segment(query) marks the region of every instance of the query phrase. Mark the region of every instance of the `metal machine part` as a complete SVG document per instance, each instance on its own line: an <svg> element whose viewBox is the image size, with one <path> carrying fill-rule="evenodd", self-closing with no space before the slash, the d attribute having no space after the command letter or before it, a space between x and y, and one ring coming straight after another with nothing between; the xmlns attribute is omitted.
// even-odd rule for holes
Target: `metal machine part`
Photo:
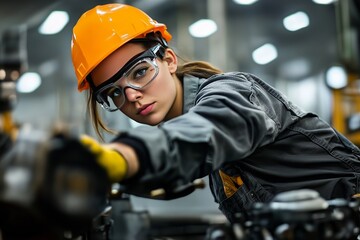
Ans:
<svg viewBox="0 0 360 240"><path fill-rule="evenodd" d="M239 215L239 221L233 225L239 227L242 237L235 239L248 240L316 240L320 239L327 240L347 240L358 239L360 231L359 226L360 207L360 202L355 199L350 201L343 199L324 200L316 191L308 189L301 189L278 194L271 203L259 203L254 205L247 217Z"/></svg>
<svg viewBox="0 0 360 240"><path fill-rule="evenodd" d="M63 133L47 134L41 131L26 127L23 127L12 147L2 158L0 162L0 211L3 215L0 219L0 229L5 239L15 239L23 237L30 240L32 236L52 235L52 239L62 239L64 231L71 231L73 235L85 232L93 227L93 221L103 213L107 206L107 195L109 191L109 183L106 173L96 162L95 158L77 139Z"/></svg>
<svg viewBox="0 0 360 240"><path fill-rule="evenodd" d="M13 27L15 28L10 28L3 32L0 39L0 113L10 111L14 108L17 101L16 83L21 74L27 69L27 58L26 35L26 27Z"/></svg>

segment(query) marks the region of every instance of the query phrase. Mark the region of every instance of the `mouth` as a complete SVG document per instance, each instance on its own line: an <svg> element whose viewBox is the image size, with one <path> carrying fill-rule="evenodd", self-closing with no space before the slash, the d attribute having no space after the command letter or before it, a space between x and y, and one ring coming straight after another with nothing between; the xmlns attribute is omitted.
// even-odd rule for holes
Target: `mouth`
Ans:
<svg viewBox="0 0 360 240"><path fill-rule="evenodd" d="M149 114L152 110L154 106L154 103L150 103L152 104L147 104L143 106L137 110L137 114L140 115L145 116Z"/></svg>

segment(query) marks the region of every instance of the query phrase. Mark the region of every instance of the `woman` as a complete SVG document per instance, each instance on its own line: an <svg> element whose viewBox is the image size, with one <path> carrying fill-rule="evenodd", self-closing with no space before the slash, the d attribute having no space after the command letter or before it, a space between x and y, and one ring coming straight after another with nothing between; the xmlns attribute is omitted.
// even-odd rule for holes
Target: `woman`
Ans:
<svg viewBox="0 0 360 240"><path fill-rule="evenodd" d="M109 4L95 7L82 15L73 30L72 49L72 59L78 82L78 91L89 90L88 103L97 132L106 127L101 120L97 111L97 103L110 112L119 110L132 119L144 125L117 135L111 143L103 145L88 137L82 138L83 143L89 146L94 153L98 155L99 162L107 171L111 180L122 184L128 193L149 198L153 190L161 188L171 197L175 189L180 189L196 179L209 175L211 190L222 211L231 222L235 221L235 213L247 211L254 202L267 202L280 192L305 188L317 190L324 199L341 197L348 199L359 192L359 149L314 114L303 111L289 101L279 92L252 74L237 72L224 73L205 62L188 62L183 65L179 64L176 53L167 45L171 38L164 24L158 23L139 9L124 4Z"/></svg>

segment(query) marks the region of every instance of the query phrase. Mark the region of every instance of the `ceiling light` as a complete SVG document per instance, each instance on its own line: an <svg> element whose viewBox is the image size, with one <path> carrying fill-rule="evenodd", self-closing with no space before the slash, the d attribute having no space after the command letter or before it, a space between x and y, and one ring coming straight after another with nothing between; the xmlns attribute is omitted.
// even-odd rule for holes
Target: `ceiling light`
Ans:
<svg viewBox="0 0 360 240"><path fill-rule="evenodd" d="M49 15L39 28L39 33L47 35L54 34L55 34L61 31L69 21L69 16L67 12L65 11L54 11L49 14Z"/></svg>
<svg viewBox="0 0 360 240"><path fill-rule="evenodd" d="M192 36L198 38L202 38L210 36L212 34L217 31L217 27L216 23L212 20L208 19L201 19L189 26L189 31L191 35Z"/></svg>
<svg viewBox="0 0 360 240"><path fill-rule="evenodd" d="M6 71L4 69L0 69L0 80L4 80L6 76Z"/></svg>
<svg viewBox="0 0 360 240"><path fill-rule="evenodd" d="M309 74L311 67L309 60L301 58L293 60L289 60L284 63L280 66L280 71L281 73L289 78L300 78Z"/></svg>
<svg viewBox="0 0 360 240"><path fill-rule="evenodd" d="M44 62L39 65L38 72L44 77L48 77L56 72L59 68L59 64L58 60L54 59L51 59Z"/></svg>
<svg viewBox="0 0 360 240"><path fill-rule="evenodd" d="M335 2L335 0L313 0L314 3L321 4L330 4Z"/></svg>
<svg viewBox="0 0 360 240"><path fill-rule="evenodd" d="M235 3L243 5L250 5L258 1L259 0L233 0Z"/></svg>
<svg viewBox="0 0 360 240"><path fill-rule="evenodd" d="M253 51L252 56L254 61L259 64L263 65L268 63L272 61L277 58L278 54L277 53L277 49L271 44L264 44L264 45Z"/></svg>
<svg viewBox="0 0 360 240"><path fill-rule="evenodd" d="M299 105L299 106L308 111L313 111L316 104L317 98L317 83L316 78L312 77L311 77L309 78L308 78L296 81L292 81L288 83L289 88L288 89L288 95L291 96L293 101Z"/></svg>
<svg viewBox="0 0 360 240"><path fill-rule="evenodd" d="M28 73L24 73L19 79L17 83L17 91L21 93L30 93L36 90L41 84L41 79L40 75L34 72L26 72Z"/></svg>
<svg viewBox="0 0 360 240"><path fill-rule="evenodd" d="M327 86L328 86L332 89L340 89L346 87L347 83L348 83L347 79L347 75L345 69L342 67L338 66L334 66L330 68L329 68L326 73L325 79Z"/></svg>
<svg viewBox="0 0 360 240"><path fill-rule="evenodd" d="M303 12L299 11L300 12L297 12L284 18L283 23L286 29L290 31L296 31L302 28L304 28L308 26L309 24L309 18L307 14Z"/></svg>

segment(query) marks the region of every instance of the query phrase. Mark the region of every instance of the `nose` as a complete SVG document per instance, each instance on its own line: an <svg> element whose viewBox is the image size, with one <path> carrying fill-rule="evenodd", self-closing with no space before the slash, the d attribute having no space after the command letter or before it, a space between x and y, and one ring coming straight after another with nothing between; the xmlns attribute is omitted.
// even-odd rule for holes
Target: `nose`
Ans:
<svg viewBox="0 0 360 240"><path fill-rule="evenodd" d="M133 89L129 87L124 90L125 92L126 99L130 102L134 102L139 100L141 99L143 95L141 91L139 90Z"/></svg>

